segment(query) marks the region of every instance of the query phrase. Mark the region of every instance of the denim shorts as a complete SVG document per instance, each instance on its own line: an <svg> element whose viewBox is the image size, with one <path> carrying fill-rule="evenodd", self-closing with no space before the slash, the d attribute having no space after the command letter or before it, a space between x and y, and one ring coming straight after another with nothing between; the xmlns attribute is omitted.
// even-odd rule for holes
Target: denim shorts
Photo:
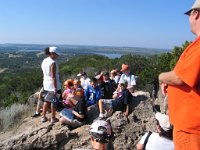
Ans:
<svg viewBox="0 0 200 150"><path fill-rule="evenodd" d="M103 99L103 103L105 110L108 110L113 108L112 105L112 103L113 99Z"/></svg>

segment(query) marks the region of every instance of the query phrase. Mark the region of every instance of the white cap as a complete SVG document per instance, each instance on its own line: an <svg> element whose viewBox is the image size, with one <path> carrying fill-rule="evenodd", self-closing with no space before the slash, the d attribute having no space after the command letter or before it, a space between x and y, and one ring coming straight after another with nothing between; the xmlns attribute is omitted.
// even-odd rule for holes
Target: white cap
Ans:
<svg viewBox="0 0 200 150"><path fill-rule="evenodd" d="M200 9L200 0L196 0L193 5L191 9L189 11L185 12L186 15L190 15L188 14L194 9Z"/></svg>
<svg viewBox="0 0 200 150"><path fill-rule="evenodd" d="M167 131L173 128L172 127L172 126L169 121L169 116L161 113L159 112L158 111L155 115L155 117L158 121L160 126L163 130Z"/></svg>
<svg viewBox="0 0 200 150"><path fill-rule="evenodd" d="M61 52L57 49L59 48L52 46L54 47L49 47L49 52L52 53L56 53L57 55L61 55Z"/></svg>
<svg viewBox="0 0 200 150"><path fill-rule="evenodd" d="M90 134L95 138L99 138L103 137L101 138L106 138L110 137L112 133L112 129L110 124L104 120L98 120L94 121L90 127ZM101 136L103 135L107 135L105 137ZM102 139L105 140L107 139Z"/></svg>

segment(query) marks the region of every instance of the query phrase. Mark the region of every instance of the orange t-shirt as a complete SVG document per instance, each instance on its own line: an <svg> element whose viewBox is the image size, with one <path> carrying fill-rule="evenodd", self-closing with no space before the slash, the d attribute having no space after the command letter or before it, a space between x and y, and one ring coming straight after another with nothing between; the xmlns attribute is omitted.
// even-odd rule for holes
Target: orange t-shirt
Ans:
<svg viewBox="0 0 200 150"><path fill-rule="evenodd" d="M170 120L175 127L176 129L181 130L185 132L197 134L200 134L200 38L199 36L196 40L187 47L180 57L174 69L175 74L186 84L179 86L174 86L170 85L168 88L168 96L169 100L168 103Z"/></svg>

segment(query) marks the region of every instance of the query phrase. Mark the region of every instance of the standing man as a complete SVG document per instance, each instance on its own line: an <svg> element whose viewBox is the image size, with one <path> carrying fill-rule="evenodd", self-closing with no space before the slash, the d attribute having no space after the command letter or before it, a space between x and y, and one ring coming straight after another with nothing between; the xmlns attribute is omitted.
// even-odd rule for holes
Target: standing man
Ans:
<svg viewBox="0 0 200 150"><path fill-rule="evenodd" d="M42 115L41 122L45 122L49 119L46 116L47 109L50 104L51 104L51 112L52 114L51 123L54 123L58 121L58 119L54 116L56 115L56 111L53 105L53 100L55 96L60 95L61 95L61 85L59 77L59 67L56 61L60 54L60 52L57 47L49 47L45 49L45 53L48 54L46 58L42 61L41 67L43 72L43 85L44 91L46 94L45 99L44 97L44 102Z"/></svg>
<svg viewBox="0 0 200 150"><path fill-rule="evenodd" d="M180 57L175 67L172 71L168 72L161 73L159 76L159 80L162 84L161 85L162 91L164 94L168 93L169 102L168 103L170 120L174 127L174 131L173 135L175 147L175 150L200 150L200 0L196 0L191 9L184 14L188 15L192 33L198 36L197 37L194 42L189 45L184 51Z"/></svg>

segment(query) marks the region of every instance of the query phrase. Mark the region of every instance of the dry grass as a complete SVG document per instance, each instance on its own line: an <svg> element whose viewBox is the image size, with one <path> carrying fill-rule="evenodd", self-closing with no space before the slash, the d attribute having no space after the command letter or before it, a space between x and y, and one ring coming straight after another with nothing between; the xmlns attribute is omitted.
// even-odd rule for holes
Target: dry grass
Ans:
<svg viewBox="0 0 200 150"><path fill-rule="evenodd" d="M0 110L0 131L6 130L12 127L13 127L19 123L21 119L22 119L30 114L30 107L29 105L19 104L14 104L10 107L8 107L2 110Z"/></svg>

